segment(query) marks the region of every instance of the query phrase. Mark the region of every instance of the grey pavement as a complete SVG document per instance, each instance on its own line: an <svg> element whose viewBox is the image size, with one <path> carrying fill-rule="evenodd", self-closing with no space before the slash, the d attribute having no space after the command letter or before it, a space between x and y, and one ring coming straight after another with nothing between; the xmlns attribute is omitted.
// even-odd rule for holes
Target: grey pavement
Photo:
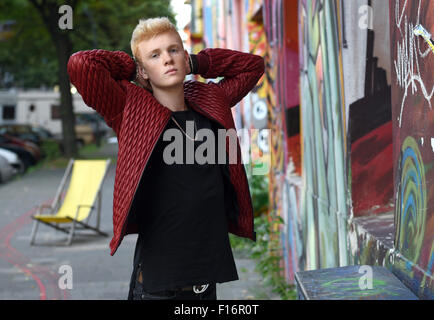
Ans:
<svg viewBox="0 0 434 320"><path fill-rule="evenodd" d="M123 300L127 298L129 282L132 269L132 264L136 235L127 235L114 256L110 255L109 244L112 234L112 207L115 164L111 163L102 191L102 207L101 228L109 237L97 236L88 232L77 233L71 246L64 246L67 235L43 225L39 226L35 245L30 247L29 243L33 222L29 216L35 212L35 206L44 203L50 203L54 197L65 169L51 168L42 168L4 184L0 184L0 299L23 300L46 299L108 299ZM258 273L253 270L256 262L234 252L238 273L240 280L217 284L217 296L219 300L280 299L271 289L264 286ZM69 265L72 270L72 289L59 289L59 279L64 275L58 271L61 265ZM105 144L91 157L112 157L116 155L117 144ZM95 223L94 216L90 223Z"/></svg>

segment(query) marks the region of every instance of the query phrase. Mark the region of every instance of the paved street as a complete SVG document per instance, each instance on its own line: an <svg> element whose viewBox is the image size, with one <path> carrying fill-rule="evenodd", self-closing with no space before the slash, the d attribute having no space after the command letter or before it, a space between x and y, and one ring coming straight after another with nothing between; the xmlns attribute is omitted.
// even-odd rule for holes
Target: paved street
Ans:
<svg viewBox="0 0 434 320"><path fill-rule="evenodd" d="M71 246L64 246L65 234L43 225L39 226L35 246L30 246L29 242L33 221L30 216L35 213L35 206L44 203L50 203L54 197L65 169L40 169L8 183L0 185L0 299L127 299L129 280L132 269L132 261L136 235L130 235L125 238L114 256L110 256L109 244L112 234L112 199L115 171L115 164L112 162L102 192L102 208L101 229L109 234L109 238L82 232L75 237ZM269 289L265 288L261 282L261 278L254 270L254 261L236 255L236 263L240 280L217 285L218 299L238 300L253 299L279 299L275 294L271 294ZM73 288L64 290L59 289L58 280L61 275L58 268L63 265L70 265L73 271ZM114 155L118 146L106 144L97 154L102 157ZM91 218L90 223L96 222Z"/></svg>

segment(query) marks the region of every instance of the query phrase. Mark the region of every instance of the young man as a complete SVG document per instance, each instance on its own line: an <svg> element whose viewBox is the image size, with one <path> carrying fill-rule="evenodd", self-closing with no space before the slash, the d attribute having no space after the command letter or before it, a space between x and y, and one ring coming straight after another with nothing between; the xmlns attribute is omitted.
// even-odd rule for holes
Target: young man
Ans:
<svg viewBox="0 0 434 320"><path fill-rule="evenodd" d="M91 50L77 52L70 57L68 64L70 79L82 96L85 103L100 113L117 134L119 145L113 200L113 225L114 235L110 244L112 256L126 234L138 233L128 299L216 299L216 284L239 279L229 242L228 232L255 240L252 203L238 139L235 148L236 163L218 161L218 144L223 142L224 157L228 159L230 151L226 140L218 142L218 129L235 130L231 110L255 85L264 72L264 60L259 56L226 49L204 49L196 55L188 54L176 29L167 18L140 20L132 34L131 45L134 60L122 51ZM185 161L203 142L197 133L201 129L211 130L216 136L215 150L211 150L211 158L217 160L203 163ZM181 147L182 160L169 163L167 150L171 142L168 133L174 130L183 137ZM225 77L219 82L184 81L186 74L199 74L205 78ZM141 85L134 85L133 80Z"/></svg>

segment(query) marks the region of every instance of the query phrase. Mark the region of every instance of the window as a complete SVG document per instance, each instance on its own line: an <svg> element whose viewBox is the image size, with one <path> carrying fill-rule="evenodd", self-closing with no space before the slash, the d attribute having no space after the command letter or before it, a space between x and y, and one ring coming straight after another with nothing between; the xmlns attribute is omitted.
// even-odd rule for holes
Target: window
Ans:
<svg viewBox="0 0 434 320"><path fill-rule="evenodd" d="M60 119L60 106L58 105L51 105L51 119L54 120Z"/></svg>
<svg viewBox="0 0 434 320"><path fill-rule="evenodd" d="M3 105L2 115L2 119L5 120L15 120L15 105Z"/></svg>

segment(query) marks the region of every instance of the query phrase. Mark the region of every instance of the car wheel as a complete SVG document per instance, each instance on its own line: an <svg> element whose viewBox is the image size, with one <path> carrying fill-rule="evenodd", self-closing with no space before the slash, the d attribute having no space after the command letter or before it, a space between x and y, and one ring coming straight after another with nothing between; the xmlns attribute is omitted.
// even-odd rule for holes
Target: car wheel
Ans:
<svg viewBox="0 0 434 320"><path fill-rule="evenodd" d="M24 171L21 173L25 173L27 170L30 165L31 167L31 159L29 159L29 156L23 155L20 158L23 164L22 169L23 167L22 171Z"/></svg>
<svg viewBox="0 0 434 320"><path fill-rule="evenodd" d="M17 166L18 175L19 174L23 174L25 173L27 168L26 167L24 163L22 163L24 162L20 160Z"/></svg>

